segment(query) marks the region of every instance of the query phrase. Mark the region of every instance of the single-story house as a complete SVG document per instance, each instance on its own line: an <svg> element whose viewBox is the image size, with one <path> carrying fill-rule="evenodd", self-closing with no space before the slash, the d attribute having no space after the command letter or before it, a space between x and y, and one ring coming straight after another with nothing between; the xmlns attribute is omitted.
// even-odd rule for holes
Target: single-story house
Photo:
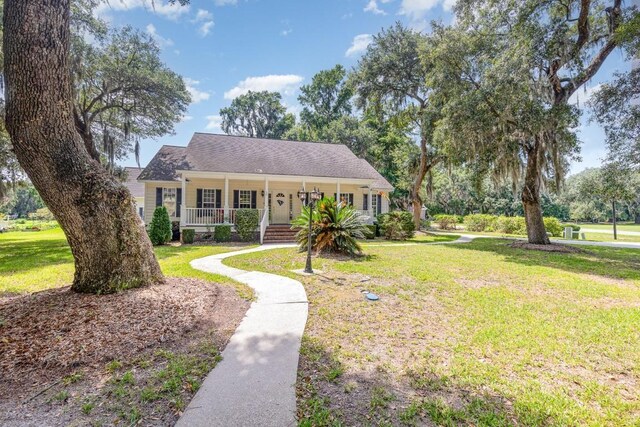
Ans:
<svg viewBox="0 0 640 427"><path fill-rule="evenodd" d="M143 219L145 210L144 208L145 194L145 184L137 180L139 176L143 170L143 168L131 167L125 167L126 175L126 179L125 184L135 199L136 205L136 211Z"/></svg>
<svg viewBox="0 0 640 427"><path fill-rule="evenodd" d="M179 221L181 228L195 229L196 233L205 232L221 224L234 224L235 210L243 208L257 209L259 213L261 242L269 226L288 225L301 211L302 203L296 194L303 189L308 192L316 187L324 194L353 205L370 222L376 214L389 212L389 204L387 195L394 187L365 160L358 158L347 146L338 144L290 141L201 133L195 133L187 147L163 145L137 179L145 185L144 219L146 224L150 223L155 207L165 205L173 221Z"/></svg>

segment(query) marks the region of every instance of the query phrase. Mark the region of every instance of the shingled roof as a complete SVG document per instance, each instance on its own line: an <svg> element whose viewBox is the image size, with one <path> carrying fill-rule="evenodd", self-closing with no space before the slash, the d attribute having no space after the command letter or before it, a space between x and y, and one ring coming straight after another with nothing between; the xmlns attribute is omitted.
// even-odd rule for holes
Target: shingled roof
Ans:
<svg viewBox="0 0 640 427"><path fill-rule="evenodd" d="M326 177L337 178L374 179L376 188L391 189L391 185L366 161L355 156L347 146L339 144L306 142L243 137L202 133L195 133L187 147L163 146L140 176L139 180L168 181L179 179L177 170L279 175Z"/></svg>
<svg viewBox="0 0 640 427"><path fill-rule="evenodd" d="M143 170L142 168L132 167L125 167L127 175L126 179L125 184L131 193L133 197L144 197L144 184L138 181L139 176Z"/></svg>

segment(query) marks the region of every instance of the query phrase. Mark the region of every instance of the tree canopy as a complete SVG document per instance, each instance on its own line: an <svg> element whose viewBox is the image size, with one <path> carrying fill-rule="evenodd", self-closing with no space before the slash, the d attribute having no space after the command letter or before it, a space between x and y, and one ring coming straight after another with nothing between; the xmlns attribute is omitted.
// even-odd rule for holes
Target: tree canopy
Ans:
<svg viewBox="0 0 640 427"><path fill-rule="evenodd" d="M295 115L286 112L286 108L282 105L280 93L264 91L259 92L249 91L247 93L239 96L233 100L230 106L219 110L222 118L222 130L228 134L261 138L281 139L285 133L295 125Z"/></svg>
<svg viewBox="0 0 640 427"><path fill-rule="evenodd" d="M74 112L75 124L84 141L88 151L96 160L101 158L112 167L117 159L121 159L133 151L138 156L140 139L159 137L173 132L174 124L180 121L190 101L190 97L182 78L161 62L159 48L151 36L129 27L123 27L100 34L97 43L88 43L81 37L74 37L72 56L75 95Z"/></svg>
<svg viewBox="0 0 640 427"><path fill-rule="evenodd" d="M428 61L423 60L421 53L426 43L426 38L420 33L397 23L392 27L382 31L374 37L350 78L356 94L356 104L360 109L373 111L384 120L389 120L396 123L396 127L415 134L420 150L418 165L413 176L413 187L411 193L415 225L419 227L424 179L428 172L439 160L433 141L433 135L439 109L434 106L430 99L432 88L428 78L431 66Z"/></svg>

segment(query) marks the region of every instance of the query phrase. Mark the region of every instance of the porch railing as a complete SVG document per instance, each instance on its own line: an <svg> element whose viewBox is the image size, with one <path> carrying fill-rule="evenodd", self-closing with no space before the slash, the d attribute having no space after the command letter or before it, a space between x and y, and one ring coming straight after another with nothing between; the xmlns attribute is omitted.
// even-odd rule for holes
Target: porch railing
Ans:
<svg viewBox="0 0 640 427"><path fill-rule="evenodd" d="M237 209L213 208L184 208L184 222L186 226L207 226L223 224L235 224ZM263 209L257 209L259 213L259 218L263 218Z"/></svg>

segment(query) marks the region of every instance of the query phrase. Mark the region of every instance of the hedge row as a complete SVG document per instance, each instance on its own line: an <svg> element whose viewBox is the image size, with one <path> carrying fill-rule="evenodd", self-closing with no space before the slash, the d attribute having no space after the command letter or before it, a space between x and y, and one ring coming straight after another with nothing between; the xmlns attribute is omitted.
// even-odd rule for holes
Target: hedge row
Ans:
<svg viewBox="0 0 640 427"><path fill-rule="evenodd" d="M525 217L519 217L496 216L484 214L473 214L464 217L465 230L477 232L497 232L505 234L523 235L527 235ZM544 220L546 231L555 237L562 237L563 227L560 221L554 217L546 217Z"/></svg>

